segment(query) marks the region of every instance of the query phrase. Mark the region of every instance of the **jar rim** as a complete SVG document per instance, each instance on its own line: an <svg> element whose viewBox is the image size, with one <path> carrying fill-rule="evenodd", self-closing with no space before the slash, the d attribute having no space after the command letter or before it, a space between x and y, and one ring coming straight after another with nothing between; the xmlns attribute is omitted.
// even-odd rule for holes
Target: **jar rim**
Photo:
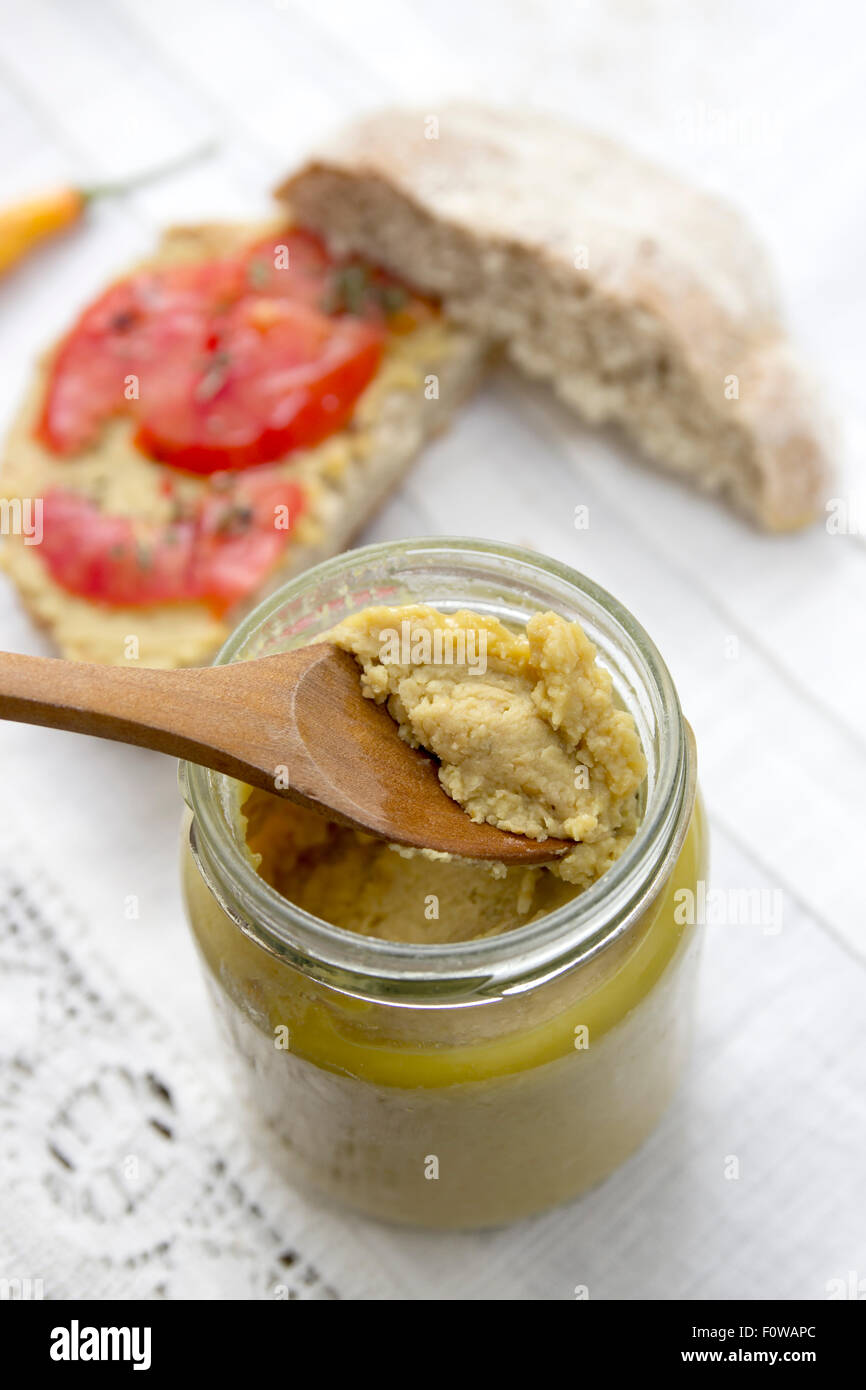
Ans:
<svg viewBox="0 0 866 1390"><path fill-rule="evenodd" d="M199 765L180 763L180 787L193 815L189 839L198 868L222 908L247 936L276 956L329 985L364 997L433 1005L462 999L471 1002L530 987L598 954L642 916L666 880L687 832L695 786L694 742L683 716L672 678L658 650L636 618L608 592L577 571L549 557L500 542L461 537L437 537L385 542L347 551L297 575L254 608L227 639L213 664L230 664L268 620L320 581L337 578L360 566L435 562L453 555L464 565L473 557L504 562L509 572L563 583L622 644L643 679L654 717L656 736L654 775L639 828L623 855L588 888L549 914L495 936L445 944L396 942L360 935L326 922L296 906L263 879L231 830L218 790L231 780Z"/></svg>

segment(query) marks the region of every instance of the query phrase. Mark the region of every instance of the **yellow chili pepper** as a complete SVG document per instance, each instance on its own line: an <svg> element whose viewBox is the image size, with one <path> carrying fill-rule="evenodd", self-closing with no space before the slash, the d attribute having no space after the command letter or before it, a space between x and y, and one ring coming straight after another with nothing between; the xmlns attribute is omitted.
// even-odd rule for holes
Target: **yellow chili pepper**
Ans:
<svg viewBox="0 0 866 1390"><path fill-rule="evenodd" d="M78 220L86 206L87 198L81 191L73 188L61 188L54 192L32 198L0 211L0 275L40 243L58 234Z"/></svg>
<svg viewBox="0 0 866 1390"><path fill-rule="evenodd" d="M123 182L97 186L87 189L67 187L22 201L0 211L0 276L43 242L59 234L79 221L89 202L97 197L121 194L171 173L211 152L212 146L208 144L184 155L180 158L141 173Z"/></svg>

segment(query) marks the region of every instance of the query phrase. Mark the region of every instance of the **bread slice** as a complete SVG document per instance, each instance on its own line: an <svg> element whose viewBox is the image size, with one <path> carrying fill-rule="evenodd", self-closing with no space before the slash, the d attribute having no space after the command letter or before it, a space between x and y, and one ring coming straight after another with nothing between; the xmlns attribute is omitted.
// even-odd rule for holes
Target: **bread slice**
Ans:
<svg viewBox="0 0 866 1390"><path fill-rule="evenodd" d="M22 536L8 536L0 553L0 563L13 580L33 618L47 630L64 656L85 661L166 667L207 662L245 612L267 592L305 568L341 551L380 507L426 440L446 426L454 409L478 378L483 352L478 336L437 319L403 335L391 335L379 373L358 402L349 426L312 449L295 452L282 461L289 475L302 485L306 507L291 534L281 563L254 597L220 619L203 603L194 602L123 608L92 602L67 592L53 581L39 556L39 545L26 545ZM37 498L56 484L99 498L104 510L145 520L160 520L166 504L160 485L168 469L145 456L132 445L133 426L125 419L108 424L95 445L70 459L57 459L33 434L43 397L50 355L38 372L6 443L0 486L4 498ZM152 262L159 264L217 256L234 251L263 233L261 227L214 225L168 231ZM207 479L184 478L188 491L207 486ZM437 377L438 397L424 387L429 376Z"/></svg>
<svg viewBox="0 0 866 1390"><path fill-rule="evenodd" d="M440 298L448 317L504 344L512 360L529 375L545 379L590 423L616 422L657 463L709 491L723 494L763 528L785 530L802 526L823 509L828 450L809 384L784 338L764 254L734 211L604 139L543 116L460 105L442 109L436 117L406 110L383 112L354 126L311 160L277 192L289 201L298 221L321 232L334 250L370 255L415 286Z"/></svg>

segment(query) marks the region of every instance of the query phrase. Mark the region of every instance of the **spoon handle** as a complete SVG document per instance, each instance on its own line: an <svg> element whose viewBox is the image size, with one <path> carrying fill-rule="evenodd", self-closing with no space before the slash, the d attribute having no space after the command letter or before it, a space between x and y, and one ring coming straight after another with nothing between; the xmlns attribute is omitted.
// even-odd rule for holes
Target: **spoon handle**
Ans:
<svg viewBox="0 0 866 1390"><path fill-rule="evenodd" d="M261 784L263 775L237 751L239 721L245 705L243 683L229 679L231 667L170 670L102 665L0 652L0 715L2 719L41 725L141 746Z"/></svg>

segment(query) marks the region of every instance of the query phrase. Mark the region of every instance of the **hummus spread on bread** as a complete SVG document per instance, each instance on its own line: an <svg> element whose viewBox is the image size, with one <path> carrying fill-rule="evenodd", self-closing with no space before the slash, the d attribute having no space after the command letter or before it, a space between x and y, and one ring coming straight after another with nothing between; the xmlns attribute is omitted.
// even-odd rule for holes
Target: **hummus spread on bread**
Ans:
<svg viewBox="0 0 866 1390"><path fill-rule="evenodd" d="M248 598L221 612L202 598L129 603L100 601L96 594L76 592L59 582L46 563L47 544L29 544L16 534L5 538L0 565L15 583L29 611L49 632L64 656L84 661L164 667L205 663L251 605L288 576L340 550L384 499L427 436L442 428L480 359L480 345L467 333L452 329L433 311L415 323L389 322L380 366L358 400L350 420L318 444L293 450L265 466L222 476L253 484L263 470L292 489L291 528L284 550L263 583L253 586ZM92 519L84 513L59 550L82 555L93 542L93 525L103 513L146 534L161 534L180 506L193 514L214 492L214 475L199 474L153 458L136 445L136 423L125 416L106 419L97 436L71 453L62 455L47 445L39 430L56 358L60 347L41 364L5 445L2 470L2 495L27 500L49 498L57 491L100 510ZM156 254L137 272L198 265L239 254L243 247L274 231L272 227L215 225L174 229L166 234ZM432 373L442 397L428 401L424 390Z"/></svg>

